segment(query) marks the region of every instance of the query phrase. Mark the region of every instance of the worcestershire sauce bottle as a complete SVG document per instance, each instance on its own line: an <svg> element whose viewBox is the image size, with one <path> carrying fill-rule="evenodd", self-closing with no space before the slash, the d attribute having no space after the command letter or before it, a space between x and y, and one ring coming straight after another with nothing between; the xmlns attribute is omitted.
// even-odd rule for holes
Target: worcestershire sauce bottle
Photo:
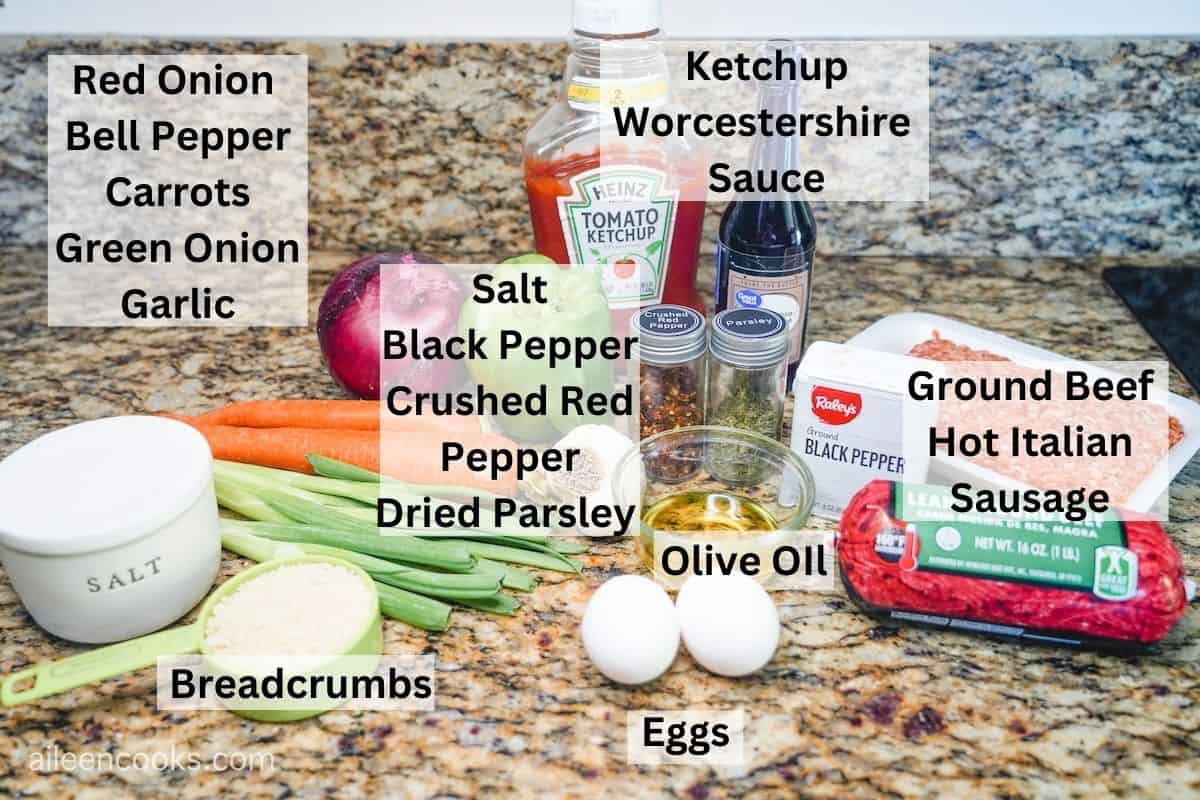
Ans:
<svg viewBox="0 0 1200 800"><path fill-rule="evenodd" d="M766 136L758 135L753 145L749 167L758 184L757 191L740 193L727 207L720 222L716 252L716 280L714 294L717 313L727 308L764 308L780 313L788 321L789 339L787 386L789 393L803 351L808 314L812 268L817 228L809 205L799 193L785 193L777 178L787 169L800 170L797 137ZM798 112L798 87L792 76L759 82L759 106L776 114ZM782 45L789 54L796 53L793 47Z"/></svg>

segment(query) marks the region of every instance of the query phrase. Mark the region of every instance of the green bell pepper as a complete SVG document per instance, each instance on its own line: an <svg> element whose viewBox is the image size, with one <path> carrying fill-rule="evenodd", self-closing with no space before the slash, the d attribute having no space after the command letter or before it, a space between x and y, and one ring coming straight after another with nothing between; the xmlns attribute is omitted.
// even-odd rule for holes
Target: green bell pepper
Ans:
<svg viewBox="0 0 1200 800"><path fill-rule="evenodd" d="M542 384L546 385L546 416L534 416L524 412L496 419L505 433L518 440L536 442L552 441L581 423L606 421L592 416L568 414L562 406L562 386L581 386L587 391L614 391L612 363L596 356L577 368L574 364L550 366L547 359L532 359L523 351L510 351L502 361L500 357L500 335L503 330L517 330L526 340L533 336L589 337L598 339L612 335L612 322L607 297L598 274L579 266L563 267L543 255L532 254L509 259L497 267L492 284L497 287L505 280L520 285L523 275L545 278L545 303L482 303L468 297L460 314L459 331L465 337L470 329L486 339L482 346L487 360L471 359L467 366L474 381L494 393L518 392L523 395L536 390Z"/></svg>

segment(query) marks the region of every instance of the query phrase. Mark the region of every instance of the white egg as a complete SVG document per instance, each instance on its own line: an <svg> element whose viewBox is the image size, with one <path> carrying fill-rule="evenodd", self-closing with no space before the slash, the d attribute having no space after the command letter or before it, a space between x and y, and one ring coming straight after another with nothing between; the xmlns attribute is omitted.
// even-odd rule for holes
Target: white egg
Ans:
<svg viewBox="0 0 1200 800"><path fill-rule="evenodd" d="M778 612L772 599L759 583L750 577L739 575L694 576L687 579L679 591L676 604L684 644L694 659L710 672L726 676L744 676L759 670L771 660L778 642L780 630Z"/></svg>
<svg viewBox="0 0 1200 800"><path fill-rule="evenodd" d="M585 649L596 668L611 680L625 684L639 684L654 680L669 668L677 653L680 639L680 628L676 610L665 590L648 578L632 575L624 575L608 580L591 597L585 611L582 624L582 636Z"/></svg>

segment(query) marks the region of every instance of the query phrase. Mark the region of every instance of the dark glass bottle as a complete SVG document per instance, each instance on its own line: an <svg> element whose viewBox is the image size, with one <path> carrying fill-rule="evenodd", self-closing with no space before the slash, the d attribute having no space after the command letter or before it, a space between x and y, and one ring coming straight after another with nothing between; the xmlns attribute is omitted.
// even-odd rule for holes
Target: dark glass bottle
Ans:
<svg viewBox="0 0 1200 800"><path fill-rule="evenodd" d="M716 255L716 278L714 294L717 313L727 308L746 307L768 308L781 314L788 320L790 341L788 357L787 388L789 392L804 349L817 227L810 207L801 194L780 191L743 193L726 207L719 228ZM753 143L749 168L765 176L801 169L797 137L760 136ZM759 106L775 113L798 113L798 87L794 81L762 81L759 88Z"/></svg>

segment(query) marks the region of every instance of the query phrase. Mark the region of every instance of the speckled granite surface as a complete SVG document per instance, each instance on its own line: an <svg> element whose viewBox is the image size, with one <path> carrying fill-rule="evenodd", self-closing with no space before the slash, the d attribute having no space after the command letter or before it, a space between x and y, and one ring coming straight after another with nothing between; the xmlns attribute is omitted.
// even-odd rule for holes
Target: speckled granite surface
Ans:
<svg viewBox="0 0 1200 800"><path fill-rule="evenodd" d="M252 723L222 712L168 714L154 710L152 673L146 671L27 706L0 710L0 793L18 796L79 796L438 797L512 796L631 797L1145 797L1182 798L1200 793L1200 613L1193 608L1166 641L1137 659L1020 646L964 636L880 627L840 595L776 594L784 627L778 654L764 672L745 680L708 676L683 653L666 676L648 687L624 690L605 681L589 666L576 633L589 593L608 576L639 569L628 542L595 545L579 580L548 573L517 616L508 620L459 611L448 634L429 635L386 622L386 652L432 652L438 657L436 713L334 713L292 725ZM43 326L44 253L0 249L0 454L67 422L121 412L203 409L234 398L333 395L310 330L49 330ZM944 313L1080 358L1138 358L1156 356L1151 343L1099 280L1099 264L1045 260L926 260L829 257L815 277L812 336L842 341L885 314L913 309ZM744 769L634 768L625 764L625 715L628 708L746 708L749 763ZM216 754L271 754L266 770L33 771L50 749L77 754L158 753L208 761ZM78 651L33 627L6 579L0 576L0 672ZM1191 574L1200 574L1200 463L1197 459L1172 487L1173 534ZM327 254L314 259L314 302L330 271L345 259ZM246 565L230 556L221 571L226 578Z"/></svg>
<svg viewBox="0 0 1200 800"><path fill-rule="evenodd" d="M1200 177L1200 43L1174 40L1101 40L933 44L931 58L931 202L927 204L830 204L817 207L822 253L969 256L1186 255L1200 247L1200 209L1193 190ZM248 43L44 41L0 37L0 243L38 243L45 238L45 59L49 52L298 52L310 58L310 249L425 247L483 259L496 236L513 241L524 251L532 244L520 172L520 145L524 132L557 93L566 49L552 43L438 44L339 42ZM709 241L720 208L711 208Z"/></svg>

